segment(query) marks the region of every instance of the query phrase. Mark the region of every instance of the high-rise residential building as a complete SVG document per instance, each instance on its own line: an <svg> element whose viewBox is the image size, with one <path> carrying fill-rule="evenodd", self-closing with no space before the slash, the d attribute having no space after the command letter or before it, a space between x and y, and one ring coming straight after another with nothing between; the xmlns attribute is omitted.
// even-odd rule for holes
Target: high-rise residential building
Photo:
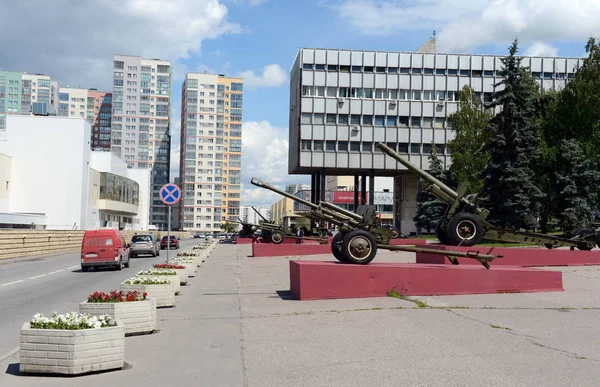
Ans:
<svg viewBox="0 0 600 387"><path fill-rule="evenodd" d="M293 194L294 194L299 191L306 190L310 190L310 186L306 184L303 184L297 183L295 184L289 184L285 186L285 192L287 192Z"/></svg>
<svg viewBox="0 0 600 387"><path fill-rule="evenodd" d="M38 73L34 74L23 73L22 78L23 85L22 90L22 101L25 105L29 99L34 112L39 109L40 112L48 111L51 115L56 115L58 108L59 85L57 81L53 81L50 76Z"/></svg>
<svg viewBox="0 0 600 387"><path fill-rule="evenodd" d="M110 150L112 106L112 93L106 92L101 92L95 89L61 87L59 94L58 116L79 117L87 119L92 125L92 145L92 149L101 150Z"/></svg>
<svg viewBox="0 0 600 387"><path fill-rule="evenodd" d="M491 102L496 84L501 80L502 56L466 54L436 53L434 37L429 42L416 52L390 52L363 50L300 48L296 56L290 76L289 154L288 173L293 174L311 174L314 188L313 200L322 198L326 192L325 181L327 176L354 176L360 178L361 185L369 183L368 202L375 204L375 176L387 176L393 178L394 208L394 225L406 234L416 231L413 219L416 209L417 177L398 162L382 153L375 145L381 141L424 170L430 167L428 158L434 145L443 163L448 166L452 159L446 145L454 136L449 116L458 110L458 93L466 85L472 86L477 98L484 102ZM542 90L561 89L582 64L583 58L523 57L522 65L528 67Z"/></svg>
<svg viewBox="0 0 600 387"><path fill-rule="evenodd" d="M181 132L180 175L182 186L182 197L181 224L183 229L205 232L218 232L223 220L237 220L240 214L241 178L241 136L242 124L243 80L239 78L230 78L220 74L188 73L182 87Z"/></svg>
<svg viewBox="0 0 600 387"><path fill-rule="evenodd" d="M271 221L271 209L267 209L263 208L255 207L256 211L250 206L240 206L240 214L239 218L243 221L247 223L255 224L259 224L264 221L263 216L267 221Z"/></svg>
<svg viewBox="0 0 600 387"><path fill-rule="evenodd" d="M170 131L172 68L169 61L157 59L146 59L136 56L114 55L113 76L111 148L112 152L133 168L152 169L152 199L150 215L150 224L164 230L168 223L168 208L160 201L159 194L160 187L170 181Z"/></svg>
<svg viewBox="0 0 600 387"><path fill-rule="evenodd" d="M6 115L13 114L24 114L28 115L32 113L47 115L56 115L58 104L58 99L59 87L58 82L52 80L49 76L41 74L29 74L20 72L0 71L0 131L6 130Z"/></svg>

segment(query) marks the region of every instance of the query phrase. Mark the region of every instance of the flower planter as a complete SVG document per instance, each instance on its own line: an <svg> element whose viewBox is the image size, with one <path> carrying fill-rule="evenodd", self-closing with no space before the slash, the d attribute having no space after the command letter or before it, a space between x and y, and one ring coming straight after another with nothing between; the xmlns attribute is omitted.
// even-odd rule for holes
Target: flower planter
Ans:
<svg viewBox="0 0 600 387"><path fill-rule="evenodd" d="M80 303L79 308L80 313L88 313L92 315L101 315L106 314L111 316L122 323L125 329L125 336L139 334L152 333L156 327L156 300L152 298L147 298L147 300L118 302L94 302L90 303L86 301Z"/></svg>
<svg viewBox="0 0 600 387"><path fill-rule="evenodd" d="M187 271L188 277L195 277L195 276L197 269L197 264L196 260L186 260L182 261L178 260L174 260L169 262L179 265L185 266Z"/></svg>
<svg viewBox="0 0 600 387"><path fill-rule="evenodd" d="M168 280L171 281L173 291L176 296L180 291L180 280L178 275L143 275L137 274L136 277L144 279L155 278L157 277L163 279L163 278Z"/></svg>
<svg viewBox="0 0 600 387"><path fill-rule="evenodd" d="M156 300L156 307L159 308L167 307L171 307L175 305L175 295L174 286L172 283L164 284L153 284L149 285L137 284L126 284L122 283L119 289L126 292L131 291L147 292L147 296Z"/></svg>
<svg viewBox="0 0 600 387"><path fill-rule="evenodd" d="M109 327L76 330L48 329L32 329L29 321L22 326L20 334L20 360L19 371L23 373L45 373L74 375L97 371L103 371L123 368L124 362L125 327L118 319L115 326Z"/></svg>

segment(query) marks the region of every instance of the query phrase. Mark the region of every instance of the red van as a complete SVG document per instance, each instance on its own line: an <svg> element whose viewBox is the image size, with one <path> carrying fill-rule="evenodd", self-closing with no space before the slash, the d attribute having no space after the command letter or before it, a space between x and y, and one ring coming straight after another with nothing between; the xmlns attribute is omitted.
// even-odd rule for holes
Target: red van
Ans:
<svg viewBox="0 0 600 387"><path fill-rule="evenodd" d="M87 272L90 267L115 267L119 270L130 265L128 247L120 231L113 229L103 229L101 230L89 230L85 231L82 242L81 255L81 267L83 272Z"/></svg>

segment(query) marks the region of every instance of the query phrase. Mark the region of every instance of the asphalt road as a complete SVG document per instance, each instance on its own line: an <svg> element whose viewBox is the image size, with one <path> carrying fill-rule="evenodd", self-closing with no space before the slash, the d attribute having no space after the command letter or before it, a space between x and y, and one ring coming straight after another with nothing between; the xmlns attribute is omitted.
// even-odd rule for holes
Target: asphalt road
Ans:
<svg viewBox="0 0 600 387"><path fill-rule="evenodd" d="M0 328L0 361L19 347L19 331L22 324L30 320L35 313L42 313L49 316L55 311L62 313L79 310L79 303L86 300L88 295L95 291L105 291L118 290L119 284L139 271L147 269L156 263L166 262L166 250L162 250L159 257L144 256L131 259L130 267L122 270L108 269L95 270L85 273L81 272L79 251L46 256L0 261ZM177 252L191 247L199 243L198 239L181 240L180 250L171 251L169 256L175 256Z"/></svg>

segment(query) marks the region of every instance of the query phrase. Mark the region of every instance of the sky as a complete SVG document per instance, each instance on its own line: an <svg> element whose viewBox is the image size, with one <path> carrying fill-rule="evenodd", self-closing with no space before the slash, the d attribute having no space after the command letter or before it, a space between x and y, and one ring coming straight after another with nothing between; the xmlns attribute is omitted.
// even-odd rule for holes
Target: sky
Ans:
<svg viewBox="0 0 600 387"><path fill-rule="evenodd" d="M515 38L519 39L521 53L527 55L585 57L585 43L590 36L600 37L600 26L596 17L600 12L600 0L257 0L0 0L0 70L20 71L48 74L63 86L93 88L112 91L112 54L136 55L170 60L174 68L172 98L172 178L178 175L180 129L181 85L187 71L223 74L244 77L242 157L242 205L269 206L281 198L269 191L252 186L249 180L254 176L280 186L291 183L310 183L309 175L287 175L289 90L289 72L298 50L303 47L401 51L415 51L436 32L438 52L505 54L508 46Z"/></svg>

